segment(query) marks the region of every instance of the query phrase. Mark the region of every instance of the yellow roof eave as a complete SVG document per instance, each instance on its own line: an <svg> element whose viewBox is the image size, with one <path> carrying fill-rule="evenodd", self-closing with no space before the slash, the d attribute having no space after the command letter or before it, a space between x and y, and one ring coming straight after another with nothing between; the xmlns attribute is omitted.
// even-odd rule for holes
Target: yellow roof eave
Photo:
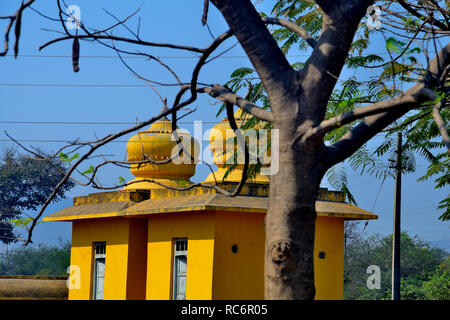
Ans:
<svg viewBox="0 0 450 320"><path fill-rule="evenodd" d="M178 198L165 198L151 199L139 202L132 202L128 201L88 204L77 206L73 206L59 211L48 216L43 219L45 221L71 221L83 219L121 217L142 216L152 214L158 214L207 211L235 212L250 213L264 213L267 211L268 199L264 197L257 197L239 196L231 198L217 194L204 194ZM364 210L358 207L346 203L338 202L317 200L316 205L317 216L342 218L349 220L359 220L378 219L377 215Z"/></svg>

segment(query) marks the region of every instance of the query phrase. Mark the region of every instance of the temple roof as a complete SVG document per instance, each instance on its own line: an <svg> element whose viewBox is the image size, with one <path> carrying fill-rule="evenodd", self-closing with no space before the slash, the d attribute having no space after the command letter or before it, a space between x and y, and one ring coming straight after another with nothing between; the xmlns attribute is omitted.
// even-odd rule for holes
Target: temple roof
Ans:
<svg viewBox="0 0 450 320"><path fill-rule="evenodd" d="M131 190L93 194L84 197L74 198L74 206L63 209L44 218L44 221L72 221L82 219L122 217L135 217L158 214L197 212L213 213L218 212L258 213L264 214L268 207L268 198L264 196L246 195L231 197L216 193L213 189L204 189L179 192L172 190ZM377 219L377 215L350 204L341 201L334 191L323 190L316 203L317 216L342 218L349 220L358 220Z"/></svg>
<svg viewBox="0 0 450 320"><path fill-rule="evenodd" d="M128 161L132 161L131 172L135 177L124 189L118 191L97 193L74 198L72 207L65 208L44 218L44 221L71 221L82 219L121 217L140 217L152 214L199 212L209 213L220 212L254 213L263 214L268 210L269 177L261 173L248 180L237 197L229 197L218 193L215 189L202 186L183 190L174 190L191 185L190 179L195 173L196 160L199 154L199 143L186 133L180 132L180 141L183 145L182 157L186 157L188 161L179 163L173 158L174 150L178 153L177 140L172 135L172 123L166 118L154 123L146 131L142 131L130 138L127 144ZM237 186L242 176L243 164L238 164L231 173L227 161L230 151L226 145L230 140L228 134L231 128L227 118L214 127L210 136L210 148L213 153L213 159L218 169L207 177L204 183L211 185L215 184L230 191ZM315 203L317 215L352 220L378 219L377 215L345 202L344 193L321 188ZM239 109L234 115L239 126L245 121L245 114ZM163 163L137 163L150 159ZM261 129L265 126L263 122L255 127ZM270 164L263 162L262 167L266 167ZM230 148L233 153L238 149ZM264 142L263 136L257 136Z"/></svg>

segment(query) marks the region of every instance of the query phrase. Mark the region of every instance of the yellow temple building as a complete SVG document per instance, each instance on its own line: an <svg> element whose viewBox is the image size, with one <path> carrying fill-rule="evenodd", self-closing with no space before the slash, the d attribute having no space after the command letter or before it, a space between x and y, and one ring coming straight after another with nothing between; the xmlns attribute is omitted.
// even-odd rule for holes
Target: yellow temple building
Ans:
<svg viewBox="0 0 450 320"><path fill-rule="evenodd" d="M269 177L260 174L249 180L239 195L235 197L228 197L211 188L195 187L184 191L168 189L162 185L182 188L191 185L190 179L195 173L196 163L169 163L156 165L152 164L133 165L130 172L136 177L124 190L96 193L74 198L73 206L47 216L44 221L72 221L71 266L69 299L194 299L198 300L221 299L264 299L264 249L265 243L264 220L268 205ZM377 219L376 215L346 203L343 193L321 189L316 202L317 214L314 251L316 299L343 299L344 247L344 220ZM171 121L164 119L129 139L127 146L128 161L141 161L148 157L159 162L170 158L176 143L172 138ZM221 187L230 189L235 188L241 177L243 167L239 166L224 179L227 166L223 160L224 140L211 133L210 146L218 170L207 177L205 182L210 183L218 182ZM226 119L213 128L222 133L230 127ZM198 146L197 142L185 134L181 138ZM242 117L237 113L237 119L242 122ZM195 151L192 156L199 157Z"/></svg>

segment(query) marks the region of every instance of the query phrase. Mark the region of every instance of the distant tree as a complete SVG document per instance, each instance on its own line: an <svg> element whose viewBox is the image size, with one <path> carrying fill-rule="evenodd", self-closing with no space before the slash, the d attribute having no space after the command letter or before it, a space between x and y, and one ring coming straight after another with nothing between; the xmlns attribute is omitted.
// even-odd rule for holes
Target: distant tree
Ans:
<svg viewBox="0 0 450 320"><path fill-rule="evenodd" d="M353 232L353 238L346 244L344 283L344 299L381 300L391 298L391 272L392 250L392 235L383 237L376 235L365 238L359 233ZM444 261L448 253L441 249L431 247L417 236L411 237L404 231L401 236L401 298L406 300L427 299L432 296L431 284L443 280L439 278L440 273L436 273L439 265ZM381 289L368 289L366 282L369 276L366 272L368 266L375 265L380 266L381 276ZM447 286L449 285L447 276ZM427 289L429 293L424 293ZM424 285L430 281L430 284Z"/></svg>
<svg viewBox="0 0 450 320"><path fill-rule="evenodd" d="M31 221L32 217L26 217L25 210L35 210L43 205L65 174L66 170L64 161L58 159L48 160L37 160L16 152L10 149L5 151L0 159L0 241L4 243L10 243L18 240L18 236L14 231L14 227L18 226L26 228L27 223ZM53 202L61 200L66 192L74 186L73 182L69 180L60 188Z"/></svg>
<svg viewBox="0 0 450 320"><path fill-rule="evenodd" d="M447 257L445 261L439 266L431 276L429 280L423 283L422 288L425 299L432 300L450 300L450 257Z"/></svg>
<svg viewBox="0 0 450 320"><path fill-rule="evenodd" d="M0 275L43 275L62 276L67 275L66 271L68 266L70 265L70 242L62 243L60 246L50 246L42 244L35 246L18 246L0 256Z"/></svg>

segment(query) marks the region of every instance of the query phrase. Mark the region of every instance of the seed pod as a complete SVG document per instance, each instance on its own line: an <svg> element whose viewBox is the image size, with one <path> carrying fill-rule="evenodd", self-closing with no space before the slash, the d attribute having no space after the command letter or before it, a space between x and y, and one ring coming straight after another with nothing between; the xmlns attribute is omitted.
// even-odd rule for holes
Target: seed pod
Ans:
<svg viewBox="0 0 450 320"><path fill-rule="evenodd" d="M209 5L209 0L204 0L204 6L202 18L202 23L203 27L207 22L207 18Z"/></svg>
<svg viewBox="0 0 450 320"><path fill-rule="evenodd" d="M19 42L21 31L21 24L22 12L21 10L17 16L17 17L15 25L15 36L14 53L14 57L17 58L19 50Z"/></svg>
<svg viewBox="0 0 450 320"><path fill-rule="evenodd" d="M78 38L75 37L73 42L72 51L72 56L73 70L74 72L78 72L79 70L79 57L80 47Z"/></svg>

